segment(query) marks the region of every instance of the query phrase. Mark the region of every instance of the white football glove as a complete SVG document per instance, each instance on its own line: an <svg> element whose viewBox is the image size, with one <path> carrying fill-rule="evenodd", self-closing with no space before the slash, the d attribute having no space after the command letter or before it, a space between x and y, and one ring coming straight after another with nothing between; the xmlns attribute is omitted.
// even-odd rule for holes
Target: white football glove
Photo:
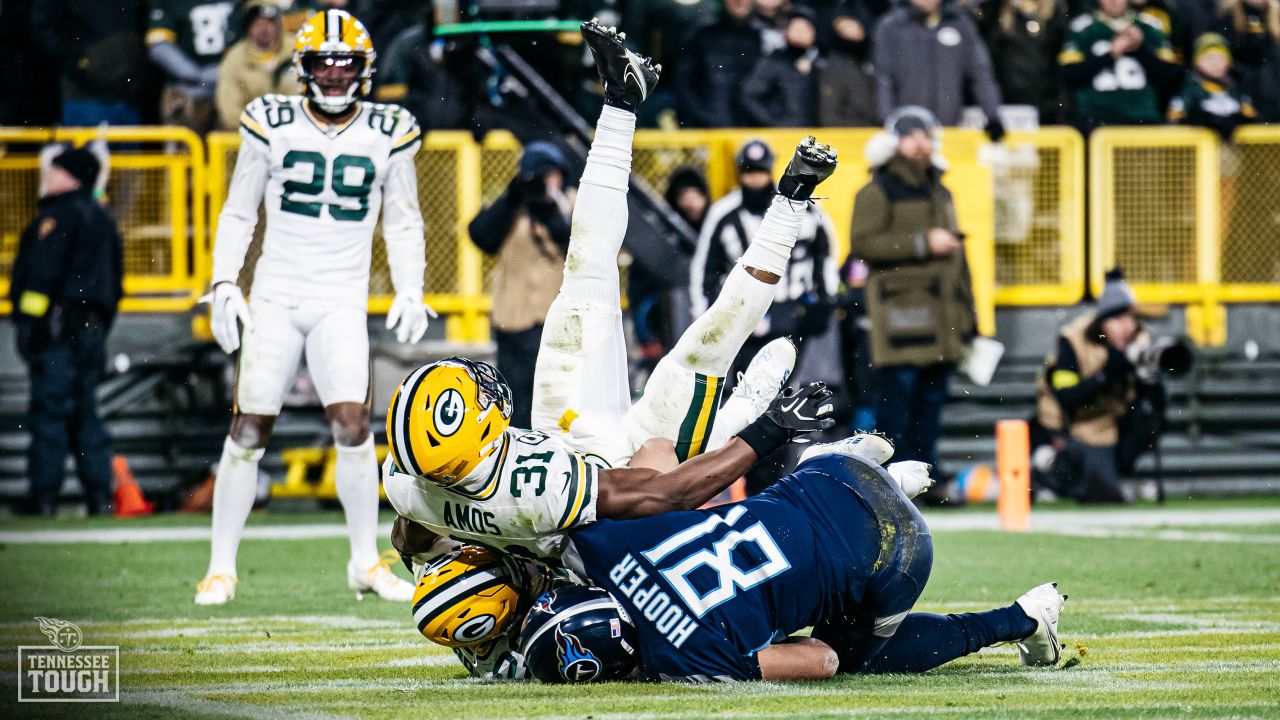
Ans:
<svg viewBox="0 0 1280 720"><path fill-rule="evenodd" d="M211 329L216 341L228 355L240 347L240 334L237 321L243 325L245 333L253 329L253 324L248 306L242 292L236 284L229 282L221 282L214 285L213 291L201 299L211 303Z"/></svg>
<svg viewBox="0 0 1280 720"><path fill-rule="evenodd" d="M908 498L913 498L933 485L935 481L928 475L931 468L929 464L918 461L901 461L887 465L887 472L899 485Z"/></svg>
<svg viewBox="0 0 1280 720"><path fill-rule="evenodd" d="M411 296L397 295L387 315L386 322L386 329L395 328L398 342L403 343L417 343L424 335L428 327L429 318L438 318L436 311L419 299L415 299Z"/></svg>

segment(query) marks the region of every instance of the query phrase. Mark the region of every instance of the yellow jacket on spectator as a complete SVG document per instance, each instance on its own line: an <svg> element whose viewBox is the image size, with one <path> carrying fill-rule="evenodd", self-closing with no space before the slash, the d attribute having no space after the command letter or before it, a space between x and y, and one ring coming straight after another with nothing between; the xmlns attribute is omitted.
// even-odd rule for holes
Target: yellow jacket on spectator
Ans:
<svg viewBox="0 0 1280 720"><path fill-rule="evenodd" d="M282 41L275 52L263 52L258 50L245 38L232 46L226 53L221 61L215 99L218 117L218 128L224 130L234 130L238 128L240 115L247 104L255 98L268 93L294 94L298 92L296 76L291 63L293 53L289 43Z"/></svg>

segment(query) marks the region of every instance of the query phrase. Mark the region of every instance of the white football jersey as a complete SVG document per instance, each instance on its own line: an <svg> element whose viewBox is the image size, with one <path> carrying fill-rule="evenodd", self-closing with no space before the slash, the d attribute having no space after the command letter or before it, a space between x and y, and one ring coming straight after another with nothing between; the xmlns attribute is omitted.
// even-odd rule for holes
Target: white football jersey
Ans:
<svg viewBox="0 0 1280 720"><path fill-rule="evenodd" d="M566 530L596 520L596 490L600 460L575 451L558 438L540 432L508 428L498 449L482 462L474 472L448 488L400 470L389 453L383 467L384 487L388 499L398 513L434 532L460 541L476 543L518 556L557 559L567 545Z"/></svg>
<svg viewBox="0 0 1280 720"><path fill-rule="evenodd" d="M265 204L267 223L261 257L256 268L252 294L287 302L305 299L326 299L363 306L367 303L373 232L381 210L392 278L398 293L422 295L423 227L418 201L416 171L413 158L421 144L421 131L412 115L399 106L359 102L354 116L343 125L328 125L311 112L304 97L270 94L251 101L241 116L242 141L235 171L219 221L214 253L213 282L236 280L257 221L259 203Z"/></svg>

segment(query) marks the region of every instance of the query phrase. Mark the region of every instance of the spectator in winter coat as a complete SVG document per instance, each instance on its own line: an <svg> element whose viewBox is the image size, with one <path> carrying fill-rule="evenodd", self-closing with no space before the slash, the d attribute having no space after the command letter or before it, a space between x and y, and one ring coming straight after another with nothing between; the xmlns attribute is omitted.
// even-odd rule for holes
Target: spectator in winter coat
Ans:
<svg viewBox="0 0 1280 720"><path fill-rule="evenodd" d="M105 364L106 338L123 294L122 242L115 222L92 195L102 166L92 151L72 148L54 158L43 179L44 196L38 201L36 217L22 234L13 266L10 291L19 354L29 367L31 391L28 423L32 438L27 451L30 513L53 516L65 478L64 468L69 453L73 457L89 514L95 515L109 510L112 482L110 437L98 411L96 391Z"/></svg>
<svg viewBox="0 0 1280 720"><path fill-rule="evenodd" d="M823 126L843 127L874 126L879 124L875 95L875 81L870 63L870 29L873 25L874 18L863 0L848 0L837 8L832 24L833 35L819 87L818 110L818 123Z"/></svg>
<svg viewBox="0 0 1280 720"><path fill-rule="evenodd" d="M966 91L972 94L987 117L987 132L993 141L999 141L1005 133L998 114L1001 98L987 49L977 28L968 11L941 0L911 0L906 4L891 11L882 18L874 33L873 58L878 86L877 99L881 118L885 119L896 108L909 105L927 108L945 125L957 125L961 119Z"/></svg>
<svg viewBox="0 0 1280 720"><path fill-rule="evenodd" d="M1062 0L985 0L982 4L980 23L993 63L1003 102L1012 105L1028 105L1038 109L1041 124L1055 124L1065 119L1062 94L1056 71L1058 53L1064 43L1067 26L1067 16Z"/></svg>
<svg viewBox="0 0 1280 720"><path fill-rule="evenodd" d="M1071 20L1067 40L1059 57L1062 79L1072 96L1073 114L1072 123L1085 135L1101 125L1155 123L1162 122L1164 113L1159 103L1159 88L1181 73L1167 38L1154 26L1142 21L1129 8L1126 0L1099 0L1099 11L1091 15L1083 15Z"/></svg>
<svg viewBox="0 0 1280 720"><path fill-rule="evenodd" d="M718 21L696 31L676 69L675 84L677 115L682 126L709 128L746 126L748 122L740 101L740 86L762 55L760 30L752 21L752 0L725 0L723 15Z"/></svg>
<svg viewBox="0 0 1280 720"><path fill-rule="evenodd" d="M1280 122L1280 0L1223 0L1218 18L1218 29L1227 39L1242 92L1250 96L1258 107L1260 121L1265 122Z"/></svg>
<svg viewBox="0 0 1280 720"><path fill-rule="evenodd" d="M872 356L880 397L876 418L878 427L895 443L895 459L922 461L936 466L942 413L952 372L967 351L976 323L969 268L951 194L940 182L944 163L937 150L940 129L936 119L924 108L906 107L891 114L884 131L870 141L865 153L873 170L870 182L855 195L850 251L869 266L866 290Z"/></svg>
<svg viewBox="0 0 1280 720"><path fill-rule="evenodd" d="M273 3L261 0L249 4L244 10L245 37L228 50L220 65L215 99L220 129L229 131L238 129L240 116L247 104L255 98L268 93L291 94L297 92L297 79L292 70L293 43L283 38L280 8Z"/></svg>
<svg viewBox="0 0 1280 720"><path fill-rule="evenodd" d="M1250 99L1236 87L1231 76L1231 56L1224 37L1215 33L1208 33L1197 40L1194 53L1194 70L1187 79L1180 93L1172 99L1167 113L1170 122L1208 127L1218 132L1225 141L1230 141L1236 127L1241 124L1255 121L1257 114Z"/></svg>
<svg viewBox="0 0 1280 720"><path fill-rule="evenodd" d="M806 127L815 124L817 112L818 81L823 63L816 45L816 21L812 11L803 6L791 10L785 29L786 47L759 60L742 85L742 102L750 125L762 127Z"/></svg>

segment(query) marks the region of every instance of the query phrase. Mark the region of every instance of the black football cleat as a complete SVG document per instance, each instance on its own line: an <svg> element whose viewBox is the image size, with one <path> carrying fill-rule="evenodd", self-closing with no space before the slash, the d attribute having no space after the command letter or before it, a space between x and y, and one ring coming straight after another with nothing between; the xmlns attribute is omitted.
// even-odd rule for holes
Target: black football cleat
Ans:
<svg viewBox="0 0 1280 720"><path fill-rule="evenodd" d="M778 193L790 199L808 201L817 185L832 175L837 167L837 150L829 145L818 143L814 136L808 136L799 144L779 183Z"/></svg>
<svg viewBox="0 0 1280 720"><path fill-rule="evenodd" d="M653 64L649 58L639 56L624 46L625 33L620 33L613 27L606 27L594 18L589 22L581 23L581 33L594 58L601 81L604 87L605 103L634 113L656 86L661 72L661 66Z"/></svg>

